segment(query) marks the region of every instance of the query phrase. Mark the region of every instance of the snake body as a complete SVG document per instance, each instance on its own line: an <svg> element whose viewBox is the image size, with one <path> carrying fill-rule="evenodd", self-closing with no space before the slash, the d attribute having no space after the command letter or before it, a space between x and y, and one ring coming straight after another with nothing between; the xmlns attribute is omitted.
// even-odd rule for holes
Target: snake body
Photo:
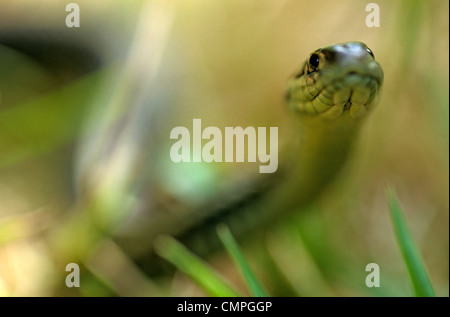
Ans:
<svg viewBox="0 0 450 317"><path fill-rule="evenodd" d="M289 79L285 96L286 105L294 120L291 139L284 150L284 159L279 171L273 177L273 181L261 182L255 181L256 188L231 204L209 213L209 217L194 226L181 235L182 240L193 249L200 250L199 244L203 245L204 250L210 249L218 242L213 239L215 227L219 222L226 222L236 236L263 227L287 211L297 210L313 200L335 176L344 164L358 135L358 131L364 119L377 101L383 82L383 72L373 53L363 42L348 42L324 47L313 52L297 72Z"/></svg>
<svg viewBox="0 0 450 317"><path fill-rule="evenodd" d="M140 250L146 252L154 239L160 233L169 233L177 236L193 249L212 250L218 245L215 230L217 224L223 222L227 223L235 235L239 236L249 231L258 229L271 222L281 214L298 209L314 199L336 175L345 162L364 119L377 101L383 82L383 73L372 52L365 44L358 42L349 42L324 47L314 51L288 81L285 102L289 115L293 120L292 136L280 156L280 166L277 172L261 179L251 180L238 189L232 189L218 198L219 203L213 204L209 201L184 215L167 213L167 217L159 217L167 208L157 204L143 204L146 209L153 209L148 215L148 222L152 226L143 232L133 229L119 238L126 249L131 249L138 245ZM159 215L155 217L154 209L159 209ZM158 222L160 218L165 218L162 224ZM202 216L190 217L196 213ZM107 139L107 144L115 142Z"/></svg>
<svg viewBox="0 0 450 317"><path fill-rule="evenodd" d="M303 66L289 81L286 96L287 107L292 111L297 122L297 128L293 130L298 136L297 145L292 147L298 150L292 167L295 171L292 185L304 199L314 196L328 183L339 170L345 161L363 120L377 101L383 81L383 73L379 63L375 61L373 53L365 44L358 42L349 42L325 47L317 50L312 53Z"/></svg>

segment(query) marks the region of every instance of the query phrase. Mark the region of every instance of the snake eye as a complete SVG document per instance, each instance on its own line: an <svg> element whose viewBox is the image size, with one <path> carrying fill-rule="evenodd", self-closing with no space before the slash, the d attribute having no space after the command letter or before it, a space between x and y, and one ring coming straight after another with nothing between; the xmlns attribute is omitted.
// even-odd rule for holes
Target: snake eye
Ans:
<svg viewBox="0 0 450 317"><path fill-rule="evenodd" d="M368 48L366 48L366 50L372 57L373 58L375 59L373 52Z"/></svg>
<svg viewBox="0 0 450 317"><path fill-rule="evenodd" d="M318 69L320 60L320 58L318 54L312 54L309 59L308 63L309 67L309 73L310 73Z"/></svg>

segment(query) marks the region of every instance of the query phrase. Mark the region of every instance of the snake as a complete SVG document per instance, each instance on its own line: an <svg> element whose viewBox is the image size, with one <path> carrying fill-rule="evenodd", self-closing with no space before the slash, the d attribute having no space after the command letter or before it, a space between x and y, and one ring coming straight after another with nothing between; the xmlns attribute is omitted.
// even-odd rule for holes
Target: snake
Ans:
<svg viewBox="0 0 450 317"><path fill-rule="evenodd" d="M317 198L337 176L348 159L364 122L380 98L383 82L383 70L366 44L359 42L346 42L323 47L313 51L288 80L283 104L292 123L290 129L291 133L280 155L280 166L276 173L248 181L237 188L232 188L215 202L208 201L187 212L185 216L176 215L177 219L168 217L162 223L154 222L157 218L150 216L151 228L144 233L136 231L118 238L126 249L131 245L143 245L142 250L147 250L156 236L161 233L168 233L177 237L189 247L199 253L206 253L220 246L215 229L219 223L226 223L236 237L244 236L249 232L256 232L269 226L277 219L283 218L285 214L302 209ZM162 213L167 211L167 206L151 205ZM99 58L83 58L82 60L95 61Z"/></svg>
<svg viewBox="0 0 450 317"><path fill-rule="evenodd" d="M373 52L362 42L347 42L321 48L313 52L298 72L289 79L286 95L286 104L297 123L294 133L299 136L295 147L298 154L295 159L294 170L294 185L300 196L307 198L317 195L326 184L330 182L344 164L356 139L361 126L367 116L378 101L383 82L383 72L379 63L375 60Z"/></svg>
<svg viewBox="0 0 450 317"><path fill-rule="evenodd" d="M215 249L221 245L216 238L215 229L219 223L226 223L237 238L252 232L263 231L274 222L290 212L297 211L314 201L338 175L351 153L365 119L378 102L383 83L383 70L366 44L359 42L346 42L320 48L312 52L303 64L288 80L284 104L292 123L290 136L282 153L283 158L278 171L272 175L251 181L237 189L222 202L214 208L209 201L198 210L205 210L204 218L183 230L174 233L183 243L201 255Z"/></svg>

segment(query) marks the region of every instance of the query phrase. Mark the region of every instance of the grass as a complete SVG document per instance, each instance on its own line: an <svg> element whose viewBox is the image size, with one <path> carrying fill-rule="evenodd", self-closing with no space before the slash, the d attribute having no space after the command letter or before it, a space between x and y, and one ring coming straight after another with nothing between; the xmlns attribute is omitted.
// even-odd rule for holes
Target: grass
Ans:
<svg viewBox="0 0 450 317"><path fill-rule="evenodd" d="M239 292L235 290L216 272L204 261L198 257L173 238L168 236L161 236L156 243L156 249L159 255L170 262L187 275L210 296L228 297L243 296ZM251 296L258 297L266 297L269 295L255 276L243 255L236 241L227 226L223 224L217 228L217 232L228 253L241 273L245 281Z"/></svg>
<svg viewBox="0 0 450 317"><path fill-rule="evenodd" d="M243 296L235 290L216 272L205 262L190 251L179 242L173 238L168 236L161 236L157 241L155 245L157 253L162 257L167 260L195 281L205 292L211 296L224 297L232 297Z"/></svg>
<svg viewBox="0 0 450 317"><path fill-rule="evenodd" d="M222 224L217 229L218 234L228 253L233 259L235 264L241 273L252 296L257 297L268 297L267 293L261 284L255 276L249 266L247 262L242 254L238 245L234 238L229 229L226 225Z"/></svg>
<svg viewBox="0 0 450 317"><path fill-rule="evenodd" d="M165 236L160 238L157 244L157 252L164 258L170 262L196 282L209 296L243 296L235 290L216 272L205 262L187 249L180 243L171 237ZM419 253L415 245L405 219L403 210L393 188L389 187L386 192L391 216L391 220L398 244L411 280L415 295L419 297L434 297L435 295L431 282ZM217 228L217 233L227 252L231 257L246 283L250 295L256 297L266 297L268 295L261 283L256 277L244 257L236 241L227 226L223 224Z"/></svg>
<svg viewBox="0 0 450 317"><path fill-rule="evenodd" d="M399 246L411 280L416 296L423 297L434 297L435 295L432 285L422 260L413 240L405 219L403 210L393 188L389 187L387 190L387 195L391 216L392 222Z"/></svg>

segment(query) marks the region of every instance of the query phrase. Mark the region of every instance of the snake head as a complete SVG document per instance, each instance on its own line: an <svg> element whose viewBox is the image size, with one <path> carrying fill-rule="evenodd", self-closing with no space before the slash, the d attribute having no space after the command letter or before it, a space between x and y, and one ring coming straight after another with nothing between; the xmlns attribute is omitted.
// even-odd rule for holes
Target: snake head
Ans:
<svg viewBox="0 0 450 317"><path fill-rule="evenodd" d="M348 42L333 45L318 49L310 54L303 66L289 81L286 96L289 108L301 114L314 115L323 114L323 117L336 118L347 114L352 118L360 118L375 104L383 83L383 72L381 67L374 57L373 52L362 42Z"/></svg>

